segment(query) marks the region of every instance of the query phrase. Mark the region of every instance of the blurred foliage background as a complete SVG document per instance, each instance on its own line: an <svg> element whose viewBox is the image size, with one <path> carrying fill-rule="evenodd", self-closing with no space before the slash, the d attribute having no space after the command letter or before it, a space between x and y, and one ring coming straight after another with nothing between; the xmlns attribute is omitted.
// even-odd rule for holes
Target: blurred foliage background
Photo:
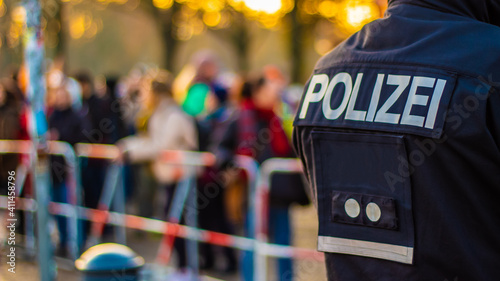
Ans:
<svg viewBox="0 0 500 281"><path fill-rule="evenodd" d="M382 16L387 6L386 0L40 0L43 10L42 28L48 60L64 62L64 69L69 73L82 68L91 70L94 74L104 74L123 75L139 63L158 65L177 74L197 50L210 49L216 52L228 70L246 73L270 63L276 65L287 72L293 82L305 82L318 58L367 23ZM20 0L0 0L0 75L5 75L18 67L22 63L23 27L27 15Z"/></svg>

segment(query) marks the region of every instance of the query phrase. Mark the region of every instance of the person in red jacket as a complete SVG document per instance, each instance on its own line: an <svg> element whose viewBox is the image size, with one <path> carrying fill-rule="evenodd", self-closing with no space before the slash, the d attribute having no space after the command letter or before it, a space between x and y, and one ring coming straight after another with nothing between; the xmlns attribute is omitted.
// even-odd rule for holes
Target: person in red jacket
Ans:
<svg viewBox="0 0 500 281"><path fill-rule="evenodd" d="M295 155L289 140L282 126L282 121L275 112L276 108L281 105L280 95L285 85L263 74L259 79L247 81L243 86L242 92L243 100L240 106L238 115L229 127L221 143L217 155L222 164L224 157L230 157L234 154L249 156L255 159L260 164L269 158L278 157L294 157ZM288 212L291 204L308 201L306 193L302 192L305 198L291 198L287 196L293 191L304 189L301 174L293 175L276 173L271 179L269 222L269 236L272 243L291 245L291 226ZM292 280L293 274L292 259L282 258L278 260L277 280ZM244 280L253 280L252 254L244 252L242 271ZM286 187L286 193L281 189Z"/></svg>

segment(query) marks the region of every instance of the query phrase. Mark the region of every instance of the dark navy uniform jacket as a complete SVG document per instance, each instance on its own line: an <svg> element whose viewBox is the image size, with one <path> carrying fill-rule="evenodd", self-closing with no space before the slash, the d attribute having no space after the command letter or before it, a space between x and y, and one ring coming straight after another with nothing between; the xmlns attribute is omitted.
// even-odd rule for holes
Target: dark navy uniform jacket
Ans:
<svg viewBox="0 0 500 281"><path fill-rule="evenodd" d="M318 250L326 253L328 280L430 280L443 281L500 280L500 0L395 0L390 2L385 17L367 25L320 60L306 86L295 121L294 141L295 147L303 162L317 206L319 219Z"/></svg>

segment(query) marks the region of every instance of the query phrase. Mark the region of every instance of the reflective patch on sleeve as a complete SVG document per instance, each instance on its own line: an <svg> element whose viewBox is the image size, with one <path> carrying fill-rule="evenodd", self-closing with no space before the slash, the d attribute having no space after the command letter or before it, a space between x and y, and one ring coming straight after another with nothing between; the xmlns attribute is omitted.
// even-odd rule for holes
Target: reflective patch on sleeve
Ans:
<svg viewBox="0 0 500 281"><path fill-rule="evenodd" d="M399 262L407 264L412 264L413 260L413 247L409 247L366 241L323 236L318 236L318 250L320 251L355 255L360 256L377 258Z"/></svg>

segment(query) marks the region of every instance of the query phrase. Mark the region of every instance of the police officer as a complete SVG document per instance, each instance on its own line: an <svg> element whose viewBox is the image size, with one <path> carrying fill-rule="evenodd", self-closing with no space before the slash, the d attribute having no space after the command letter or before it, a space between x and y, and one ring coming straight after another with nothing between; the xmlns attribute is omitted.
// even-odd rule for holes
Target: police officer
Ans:
<svg viewBox="0 0 500 281"><path fill-rule="evenodd" d="M328 280L434 280L439 281L500 280L500 14L500 0L390 0L385 17L367 25L320 60L306 86L295 121L294 142L305 168L316 202L319 220L318 250L325 252Z"/></svg>

